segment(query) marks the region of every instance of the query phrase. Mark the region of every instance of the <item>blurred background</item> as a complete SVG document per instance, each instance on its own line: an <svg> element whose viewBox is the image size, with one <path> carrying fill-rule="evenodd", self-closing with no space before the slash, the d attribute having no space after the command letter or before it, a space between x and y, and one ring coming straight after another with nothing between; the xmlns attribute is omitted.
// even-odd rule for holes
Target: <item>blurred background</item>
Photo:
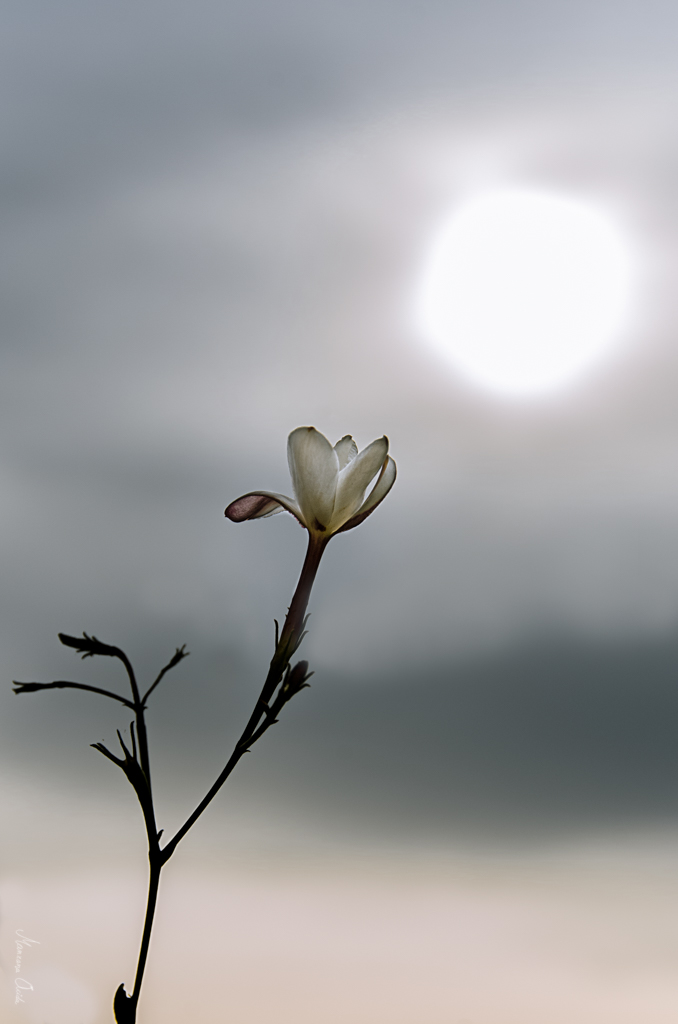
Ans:
<svg viewBox="0 0 678 1024"><path fill-rule="evenodd" d="M145 894L144 827L123 774L89 747L130 724L114 703L67 691L13 697L10 680L68 679L125 688L116 666L79 658L58 644L57 632L87 632L124 648L149 682L182 642L192 653L153 696L149 733L162 828L176 830L218 774L257 694L304 555L304 534L289 515L236 526L223 520L224 505L251 488L290 492L285 448L290 429L312 423L333 441L350 431L361 447L387 432L400 475L389 498L363 526L331 541L314 591L304 652L316 674L191 832L166 869L139 1020L318 1024L669 1024L677 1017L678 605L678 148L676 142L678 7L663 0L503 0L341 0L133 2L6 0L0 7L1 520L2 596L0 964L5 1020L35 1024L106 1024L116 986L133 981ZM438 225L470 195L506 188L545 190L605 211L626 239L633 268L628 311L609 352L590 371L545 394L505 396L471 383L421 335L410 309ZM36 940L23 954L22 975L34 987L14 1005L15 930Z"/></svg>

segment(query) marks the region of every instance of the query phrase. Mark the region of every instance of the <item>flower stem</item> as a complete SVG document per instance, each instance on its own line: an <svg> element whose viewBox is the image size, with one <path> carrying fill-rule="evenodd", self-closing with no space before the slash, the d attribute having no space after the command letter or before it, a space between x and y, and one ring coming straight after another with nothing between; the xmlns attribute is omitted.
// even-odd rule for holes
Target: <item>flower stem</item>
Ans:
<svg viewBox="0 0 678 1024"><path fill-rule="evenodd" d="M134 1024L148 954L162 868L169 859L180 842L219 791L244 753L248 750L263 717L269 713L268 704L283 678L291 658L303 639L306 610L321 558L328 540L311 534L303 567L262 689L253 711L225 767L204 798L170 841L161 850L156 829L153 802L150 786L150 773L144 713L144 701L140 700L132 667L125 658L135 703L141 767L146 777L147 787L137 793L144 813L149 845L149 881L146 911L134 988L128 997L122 984L114 997L114 1014L118 1024Z"/></svg>
<svg viewBox="0 0 678 1024"><path fill-rule="evenodd" d="M148 893L146 913L133 992L131 997L135 1005L138 1001L146 963L158 892L162 865L157 857L150 856L150 860Z"/></svg>
<svg viewBox="0 0 678 1024"><path fill-rule="evenodd" d="M149 950L151 934L157 900L162 864L157 849L149 853L149 879L146 912L133 991L131 995L127 996L123 984L119 986L114 999L114 1015L118 1024L135 1024L138 1003Z"/></svg>
<svg viewBox="0 0 678 1024"><path fill-rule="evenodd" d="M307 552L298 583L289 608L264 684L251 716L223 770L203 799L170 841L161 850L161 864L165 863L172 855L176 847L214 798L246 751L259 723L267 710L269 702L302 638L307 605L321 558L328 540L310 533Z"/></svg>
<svg viewBox="0 0 678 1024"><path fill-rule="evenodd" d="M291 640L293 648L290 654L294 652L300 641L303 630L306 610L315 578L322 555L329 539L320 538L310 534L307 552L298 583L289 608L278 644L271 663L270 676L279 653L283 658Z"/></svg>

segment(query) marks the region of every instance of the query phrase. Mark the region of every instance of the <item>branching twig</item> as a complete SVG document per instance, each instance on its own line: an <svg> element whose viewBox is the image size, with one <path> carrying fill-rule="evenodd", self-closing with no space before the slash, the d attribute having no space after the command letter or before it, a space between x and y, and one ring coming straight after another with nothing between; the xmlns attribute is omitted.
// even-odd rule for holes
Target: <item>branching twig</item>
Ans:
<svg viewBox="0 0 678 1024"><path fill-rule="evenodd" d="M163 864L171 857L178 844L217 794L244 753L248 750L253 737L256 733L278 686L283 682L291 658L303 639L308 618L306 611L312 587L327 541L311 534L302 570L262 689L254 709L230 757L221 773L203 799L172 838L162 850Z"/></svg>
<svg viewBox="0 0 678 1024"><path fill-rule="evenodd" d="M114 763L121 769L136 792L145 821L149 842L149 852L158 850L158 832L156 824L152 795L145 775L139 763L136 753L136 745L133 723L131 727L132 743L132 752L127 748L119 730L117 734L124 755L121 759L115 755L101 742L90 745Z"/></svg>
<svg viewBox="0 0 678 1024"><path fill-rule="evenodd" d="M286 674L271 705L265 708L266 716L265 720L251 736L248 743L248 749L267 731L269 727L277 723L278 717L284 706L288 702L299 692L310 685L307 681L314 673L308 673L308 661L301 661L291 669L288 667Z"/></svg>
<svg viewBox="0 0 678 1024"><path fill-rule="evenodd" d="M58 636L61 643L74 649L81 654L83 659L97 655L102 656L114 657L120 660L125 667L131 684L134 702L138 705L140 704L139 693L134 672L131 664L123 650L115 646L105 644L96 638L83 632L83 637L74 637L59 632Z"/></svg>
<svg viewBox="0 0 678 1024"><path fill-rule="evenodd" d="M23 693L56 688L69 688L85 690L116 700L133 711L136 720L130 724L131 751L126 745L119 730L117 734L123 756L117 756L102 741L91 746L121 769L134 789L140 804L148 837L149 881L147 905L134 986L130 995L122 984L114 996L114 1013L118 1024L134 1024L150 941L162 867L172 855L177 846L218 792L241 758L277 720L285 704L309 683L308 662L302 661L291 667L291 659L305 636L306 609L311 589L327 539L311 536L300 578L282 628L275 622L275 649L263 687L250 717L223 770L204 798L168 843L161 850L160 843L162 832L157 829L151 784L145 712L148 699L167 673L188 655L184 645L178 649L141 698L132 664L124 651L85 633L81 638L59 633L60 642L86 657L102 656L116 658L125 666L132 692L131 700L103 688L62 680L49 683L15 682L15 693Z"/></svg>
<svg viewBox="0 0 678 1024"><path fill-rule="evenodd" d="M158 685L166 673L181 662L184 658L188 656L190 652L185 651L185 644L176 649L175 653L167 665L162 669L153 683L146 692L142 698L142 702L145 706L149 696Z"/></svg>

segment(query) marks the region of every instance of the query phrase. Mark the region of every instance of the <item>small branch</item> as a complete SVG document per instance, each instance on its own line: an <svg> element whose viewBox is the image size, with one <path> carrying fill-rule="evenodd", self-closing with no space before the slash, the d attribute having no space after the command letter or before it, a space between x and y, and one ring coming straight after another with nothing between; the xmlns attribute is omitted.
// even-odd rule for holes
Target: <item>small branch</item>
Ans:
<svg viewBox="0 0 678 1024"><path fill-rule="evenodd" d="M119 758L108 749L103 742L102 742L89 745L94 749L97 750L105 757L110 760L124 771L126 771L124 767L125 763L124 759Z"/></svg>
<svg viewBox="0 0 678 1024"><path fill-rule="evenodd" d="M96 638L83 632L83 637L74 637L59 632L58 636L61 643L76 650L77 652L82 654L82 658L91 657L98 655L118 658L124 665L129 678L135 703L140 705L139 693L133 669L125 653L118 647L105 644Z"/></svg>
<svg viewBox="0 0 678 1024"><path fill-rule="evenodd" d="M15 682L15 692L20 693L55 688L73 688L93 692L116 700L133 711L136 720L130 724L131 750L127 748L121 734L117 733L123 756L117 757L102 742L91 745L121 769L134 789L142 811L147 834L150 872L147 908L134 988L132 994L128 996L123 985L119 986L114 999L114 1015L119 1024L134 1024L139 997L149 946L161 870L165 861L160 850L162 831L157 829L151 785L148 743L144 713L147 699L169 670L179 664L188 653L182 645L160 672L142 699L131 663L122 649L102 643L95 637L83 633L82 639L59 633L59 640L85 657L103 656L117 658L125 666L132 692L132 701L111 691L90 685L61 680L50 683L27 683Z"/></svg>
<svg viewBox="0 0 678 1024"><path fill-rule="evenodd" d="M119 648L105 644L93 636L91 637L84 632L82 638L72 636L62 633L58 634L60 642L64 645L75 649L77 653L81 653L83 658L92 657L96 655L115 657L119 657L122 653Z"/></svg>
<svg viewBox="0 0 678 1024"><path fill-rule="evenodd" d="M120 758L113 754L103 742L90 745L97 750L121 769L134 789L140 804L146 827L149 845L149 856L159 852L158 832L155 817L152 796L146 775L136 756L136 744L132 725L132 752L127 748L119 731L117 733L124 757Z"/></svg>
<svg viewBox="0 0 678 1024"><path fill-rule="evenodd" d="M92 746L121 768L136 792L143 814L148 838L150 875L147 905L134 989L131 995L127 995L124 984L119 985L114 998L114 1015L118 1024L134 1024L144 971L147 958L161 872L163 864L159 843L162 831L158 832L155 820L152 795L146 776L136 758L136 746L134 722L130 727L132 741L132 752L127 748L119 731L117 735L124 755L121 759L115 755L102 743L92 744Z"/></svg>
<svg viewBox="0 0 678 1024"><path fill-rule="evenodd" d="M115 646L105 644L96 638L83 632L83 637L74 637L62 633L58 634L61 643L76 650L83 658L97 655L118 658L123 664L128 676L132 692L132 703L126 702L135 712L136 718L141 768L146 776L149 789L151 784L149 754L146 728L144 717L144 704L141 699L134 671L130 661L123 650Z"/></svg>
<svg viewBox="0 0 678 1024"><path fill-rule="evenodd" d="M219 791L242 757L270 726L277 722L277 717L284 705L297 693L308 686L307 679L313 674L308 672L308 661L301 661L290 671L288 667L274 700L270 706L260 697L249 721L238 741L224 769L204 798L183 825L161 851L161 862L163 866L172 855L178 844ZM262 716L266 716L264 722L260 724Z"/></svg>
<svg viewBox="0 0 678 1024"><path fill-rule="evenodd" d="M180 663L184 658L188 656L190 652L185 651L185 643L181 648L177 648L169 663L162 669L156 679L143 696L142 702L145 706L149 696L158 685L168 671Z"/></svg>
<svg viewBox="0 0 678 1024"><path fill-rule="evenodd" d="M254 709L230 757L221 773L205 796L162 851L162 864L171 857L176 847L211 802L223 785L244 753L248 750L252 738L257 732L264 714L270 714L269 702L286 675L290 660L302 641L307 620L306 611L312 587L327 541L310 535L305 560L265 681Z"/></svg>
<svg viewBox="0 0 678 1024"><path fill-rule="evenodd" d="M247 745L249 749L270 727L278 722L278 717L284 706L288 702L303 689L310 687L307 681L314 673L308 673L308 661L301 661L290 670L289 667L272 704L265 707L266 718L251 736Z"/></svg>
<svg viewBox="0 0 678 1024"><path fill-rule="evenodd" d="M135 709L133 703L127 699L113 692L94 686L67 681L60 680L49 683L28 682L24 683L17 681L12 681L15 688L13 692L18 694L22 693L35 692L46 689L65 688L72 688L91 692L108 697L117 701L133 710Z"/></svg>

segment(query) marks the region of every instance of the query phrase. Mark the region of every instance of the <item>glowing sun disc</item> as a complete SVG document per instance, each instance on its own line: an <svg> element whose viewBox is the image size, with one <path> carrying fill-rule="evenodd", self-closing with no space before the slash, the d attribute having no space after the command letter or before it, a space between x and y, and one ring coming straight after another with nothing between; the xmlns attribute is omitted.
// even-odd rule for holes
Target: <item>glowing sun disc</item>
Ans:
<svg viewBox="0 0 678 1024"><path fill-rule="evenodd" d="M477 195L446 219L437 233L426 260L416 298L415 315L419 331L444 354L467 380L500 394L522 396L552 391L566 384L600 361L618 343L627 312L631 265L627 242L612 219L594 206L578 200L535 190L506 189Z"/></svg>

